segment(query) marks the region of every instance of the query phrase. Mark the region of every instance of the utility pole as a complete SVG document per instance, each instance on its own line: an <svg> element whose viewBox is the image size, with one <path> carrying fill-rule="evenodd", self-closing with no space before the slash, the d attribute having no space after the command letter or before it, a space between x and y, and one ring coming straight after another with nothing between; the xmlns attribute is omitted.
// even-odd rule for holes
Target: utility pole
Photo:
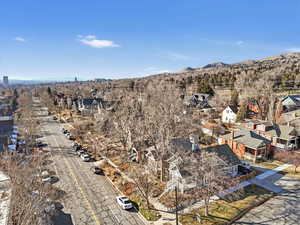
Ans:
<svg viewBox="0 0 300 225"><path fill-rule="evenodd" d="M175 207L176 213L176 225L178 225L178 205L177 190L177 186L175 186L175 199L176 209Z"/></svg>

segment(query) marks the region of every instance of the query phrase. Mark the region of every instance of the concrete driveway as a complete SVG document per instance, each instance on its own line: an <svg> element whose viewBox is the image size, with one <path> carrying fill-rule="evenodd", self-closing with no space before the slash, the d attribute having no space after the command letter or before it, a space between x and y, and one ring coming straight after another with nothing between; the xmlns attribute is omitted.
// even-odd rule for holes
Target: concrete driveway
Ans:
<svg viewBox="0 0 300 225"><path fill-rule="evenodd" d="M283 176L282 174L278 173L264 180L267 183L273 183L279 186L283 189L281 193L263 204L247 213L243 218L233 224L249 224L272 225L300 225L300 180Z"/></svg>

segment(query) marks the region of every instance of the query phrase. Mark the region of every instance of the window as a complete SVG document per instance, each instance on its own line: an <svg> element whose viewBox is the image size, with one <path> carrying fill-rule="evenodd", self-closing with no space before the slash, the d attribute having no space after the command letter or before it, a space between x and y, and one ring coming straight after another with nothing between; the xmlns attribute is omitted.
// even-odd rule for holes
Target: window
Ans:
<svg viewBox="0 0 300 225"><path fill-rule="evenodd" d="M287 144L287 140L279 139L278 137L277 142L277 143L286 145Z"/></svg>

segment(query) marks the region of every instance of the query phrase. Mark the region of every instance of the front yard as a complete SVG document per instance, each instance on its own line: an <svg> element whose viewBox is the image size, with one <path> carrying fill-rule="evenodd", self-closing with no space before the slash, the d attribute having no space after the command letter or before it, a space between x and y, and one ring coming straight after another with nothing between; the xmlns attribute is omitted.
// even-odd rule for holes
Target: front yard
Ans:
<svg viewBox="0 0 300 225"><path fill-rule="evenodd" d="M282 171L278 172L285 175L289 177L300 179L300 168L297 168L296 174L295 171L295 166L290 166ZM258 166L269 169L273 169L279 166L284 164L285 163L275 160L268 162L262 162L257 164L257 166Z"/></svg>
<svg viewBox="0 0 300 225"><path fill-rule="evenodd" d="M184 225L215 225L224 224L228 223L241 214L249 210L259 204L264 202L273 196L272 193L258 186L254 185L248 185L244 189L228 195L227 194L226 199L222 200L218 200L211 203L209 209L210 216L206 217L204 215L204 208L200 208L191 212L180 217L180 222ZM197 221L196 217L197 213L201 215L201 222Z"/></svg>

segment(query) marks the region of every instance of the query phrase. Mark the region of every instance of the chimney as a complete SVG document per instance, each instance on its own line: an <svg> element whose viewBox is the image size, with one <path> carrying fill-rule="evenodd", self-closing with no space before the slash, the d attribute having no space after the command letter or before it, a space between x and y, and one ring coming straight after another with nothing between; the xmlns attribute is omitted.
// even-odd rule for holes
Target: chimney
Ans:
<svg viewBox="0 0 300 225"><path fill-rule="evenodd" d="M233 150L234 136L234 130L232 130L231 133L231 149Z"/></svg>

